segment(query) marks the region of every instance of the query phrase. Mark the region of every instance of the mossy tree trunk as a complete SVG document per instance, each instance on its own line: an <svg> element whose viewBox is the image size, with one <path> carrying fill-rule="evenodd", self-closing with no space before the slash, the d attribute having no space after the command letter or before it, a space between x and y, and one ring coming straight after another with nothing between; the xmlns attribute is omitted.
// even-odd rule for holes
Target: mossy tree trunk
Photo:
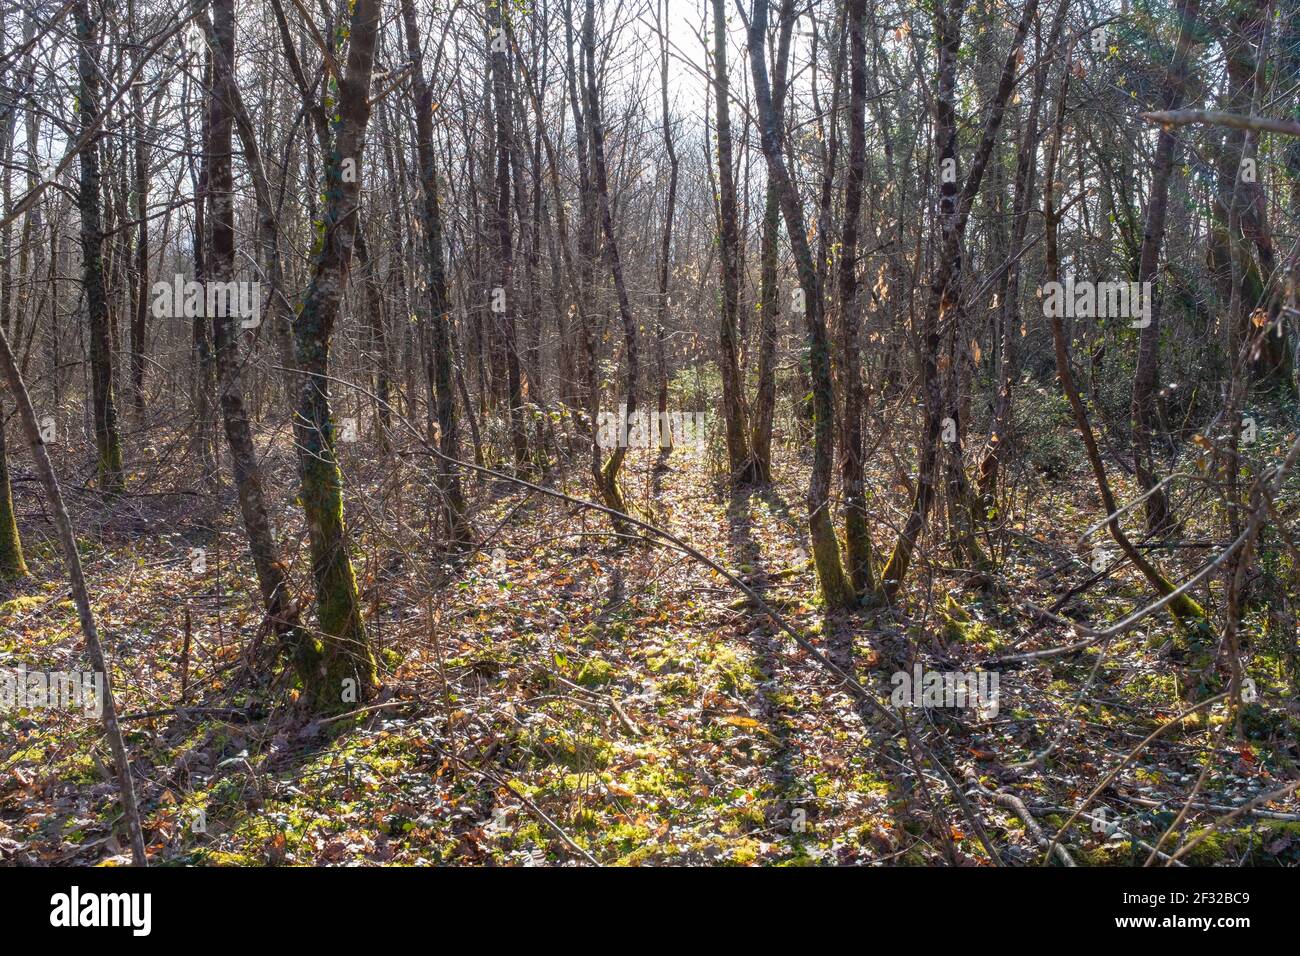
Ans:
<svg viewBox="0 0 1300 956"><path fill-rule="evenodd" d="M325 158L325 199L321 245L295 327L295 357L300 385L299 410L293 426L299 454L300 498L308 528L319 631L318 638L301 646L298 660L307 705L318 711L338 711L370 696L377 684L377 668L362 618L344 513L342 474L337 461L330 403L329 357L331 339L353 255L358 215L363 138L371 110L368 97L379 21L379 0L358 0L352 10L346 68L338 87L333 146Z"/></svg>
<svg viewBox="0 0 1300 956"><path fill-rule="evenodd" d="M830 512L829 498L834 456L834 400L828 335L825 323L823 287L809 244L801 203L783 156L784 138L774 106L765 57L768 10L766 0L756 0L748 27L748 45L759 131L769 176L769 188L776 190L794 256L804 299L814 407L814 461L807 499L811 545L820 588L828 610L852 606L856 597L843 567Z"/></svg>
<svg viewBox="0 0 1300 956"><path fill-rule="evenodd" d="M22 545L16 522L8 467L3 404L0 402L0 581L7 581L27 576L28 570L24 560Z"/></svg>
<svg viewBox="0 0 1300 956"><path fill-rule="evenodd" d="M844 497L845 555L850 581L858 595L874 591L871 541L865 499L862 416L863 396L859 347L858 244L865 169L866 54L865 35L865 0L849 0L847 12L850 52L849 153L844 190L842 238L838 264L839 308L839 377L843 392L841 471Z"/></svg>
<svg viewBox="0 0 1300 956"><path fill-rule="evenodd" d="M265 609L276 635L296 646L304 639L298 627L297 608L291 600L286 566L281 559L265 497L248 411L245 401L237 334L233 316L224 308L211 317L223 425L231 451L231 462L242 516ZM212 87L208 117L209 138L205 147L208 157L209 252L206 258L209 280L215 283L228 283L235 279L235 245L232 156L236 95L234 72L235 17L233 0L212 0Z"/></svg>
<svg viewBox="0 0 1300 956"><path fill-rule="evenodd" d="M24 559L21 540L16 523L8 465L5 429L6 424L4 402L0 400L0 581L8 581L27 576L28 572ZM3 255L3 261L0 265L0 324L12 334L14 327L11 272L9 266L11 250L11 224L6 222L0 230L0 251ZM16 118L12 113L2 127L3 147L7 161L12 161ZM10 170L7 164L2 176L5 209L10 207ZM25 274L21 267L26 265L29 235L25 233L22 240L22 251L20 274ZM0 12L0 51L5 51L7 37L3 33L5 18ZM0 398L8 390L0 387ZM30 26L25 22L25 29L30 32Z"/></svg>

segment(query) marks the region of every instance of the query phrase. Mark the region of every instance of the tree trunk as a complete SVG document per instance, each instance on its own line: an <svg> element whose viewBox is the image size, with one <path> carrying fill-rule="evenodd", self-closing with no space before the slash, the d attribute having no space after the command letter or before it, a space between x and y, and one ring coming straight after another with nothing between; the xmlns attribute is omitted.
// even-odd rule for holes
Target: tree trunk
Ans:
<svg viewBox="0 0 1300 956"><path fill-rule="evenodd" d="M655 329L657 392L657 410L661 415L667 411L668 397L668 376L666 350L666 319L669 307L669 283L675 211L680 163L675 149L670 120L668 93L668 80L669 74L667 0L662 0L662 7L656 6L660 45L660 60L662 131L665 148L669 161L669 179L658 268L658 303Z"/></svg>
<svg viewBox="0 0 1300 956"><path fill-rule="evenodd" d="M492 309L497 321L498 337L504 343L506 370L506 386L511 440L516 468L523 468L528 452L523 417L524 412L516 317L515 290L513 286L513 243L511 213L511 145L513 141L508 63L501 8L494 0L488 0L488 15L491 52L490 57L493 100L496 123L496 151L495 203L492 225L496 232L498 263L498 283L493 293ZM504 307L498 312L497 302Z"/></svg>
<svg viewBox="0 0 1300 956"><path fill-rule="evenodd" d="M989 439L979 467L979 488L986 505L992 504L996 492L1002 453L1008 448L1013 428L1013 391L1019 372L1018 352L1020 335L1020 258L1028 227L1035 181L1042 98L1049 72L1044 53L1055 49L1063 24L1068 2L1058 8L1045 47L1040 45L1035 70L1034 84L1018 148L1012 207L1013 222L1007 254L1014 259L1009 264L1003 298L999 306L1001 363Z"/></svg>
<svg viewBox="0 0 1300 956"><path fill-rule="evenodd" d="M103 676L102 705L102 720L113 758L134 865L147 867L147 858L128 754L118 722L111 673L101 643L83 572L77 541L48 452L42 439L35 411L4 329L0 324L0 367L9 391L14 395L22 423L32 449L34 462L47 496L91 664L95 671ZM78 32L83 41L90 31L82 29L90 20L83 0L77 6Z"/></svg>
<svg viewBox="0 0 1300 956"><path fill-rule="evenodd" d="M777 192L769 182L766 188L760 245L759 340L757 391L751 420L750 449L753 460L753 480L766 484L772 480L771 442L776 400L775 368L780 298L778 271L778 248L781 213ZM795 20L793 0L784 0L779 15L778 34L772 82L772 99L776 125L784 128L784 106L791 39Z"/></svg>
<svg viewBox="0 0 1300 956"><path fill-rule="evenodd" d="M767 28L767 0L755 0L748 30L748 44L758 125L771 186L777 193L798 270L800 286L803 293L813 389L814 417L814 461L807 500L811 543L820 587L828 610L853 605L856 596L844 572L831 516L829 498L834 450L834 398L821 280L809 246L802 208L783 156L783 134L774 107L764 54Z"/></svg>
<svg viewBox="0 0 1300 956"><path fill-rule="evenodd" d="M354 691L353 701L367 698L377 686L376 664L363 623L344 514L341 473L337 462L330 404L330 343L351 263L357 227L363 139L370 114L369 91L379 19L379 0L357 0L351 16L347 62L338 90L333 150L325 158L324 237L295 328L295 356L301 382L300 404L294 427L298 450L302 505L307 520L320 636L311 646L304 646L299 661L307 704L318 712L346 709L348 690ZM350 160L355 175L344 176L344 160Z"/></svg>
<svg viewBox="0 0 1300 956"><path fill-rule="evenodd" d="M842 237L839 253L839 376L843 397L843 417L841 435L841 477L843 486L845 526L845 555L851 584L860 595L874 591L872 565L872 547L865 501L862 418L863 400L858 336L859 312L857 273L858 242L865 168L866 52L864 32L865 26L866 0L848 0L847 15L850 48L849 153L844 192Z"/></svg>
<svg viewBox="0 0 1300 956"><path fill-rule="evenodd" d="M604 233L606 254L615 287L619 312L624 332L625 409L628 416L633 416L637 407L638 349L635 320L630 306L610 204L605 149L605 134L600 114L595 62L594 0L586 0L583 34L583 56L586 81L586 116L590 139L590 156L592 177L601 225ZM600 471L600 489L607 506L624 513L626 509L617 479L627 450L621 443L612 453Z"/></svg>
<svg viewBox="0 0 1300 956"><path fill-rule="evenodd" d="M3 403L0 401L0 581L8 581L27 576L29 572L25 562L13 504L11 483L8 469L7 448L5 437L5 419Z"/></svg>
<svg viewBox="0 0 1300 956"><path fill-rule="evenodd" d="M1147 495L1145 506L1148 531L1156 534L1169 528L1171 518L1164 489L1157 487L1151 441L1151 430L1158 374L1161 318L1160 297L1154 294L1165 229L1169 181L1178 140L1176 127L1162 126L1159 131L1152 169L1152 178L1139 261L1138 282L1152 284L1149 325L1139 331L1139 346L1133 381L1130 417L1136 479L1140 490ZM1179 0L1180 26L1174 58L1166 74L1161 109L1170 110L1180 106L1186 82L1186 62L1194 41L1193 32L1199 13L1199 0Z"/></svg>
<svg viewBox="0 0 1300 956"><path fill-rule="evenodd" d="M201 312L191 320L191 338L193 369L191 392L194 420L191 447L199 460L202 484L211 491L218 479L213 429L214 368L211 335L207 320ZM208 229L206 213L208 181L208 163L209 117L205 111L201 124L201 132L198 149L200 166L196 174L190 169L194 182L194 224L193 253L195 281L203 288L206 282L206 246L208 242ZM203 72L203 89L210 89L212 72L210 56ZM187 125L187 147L189 134Z"/></svg>
<svg viewBox="0 0 1300 956"><path fill-rule="evenodd" d="M722 383L724 428L731 479L736 485L752 481L753 470L746 439L744 390L739 361L738 313L739 309L739 238L736 190L729 103L729 81L727 73L725 0L712 0L714 44L713 56L719 204L718 238L721 286L720 365Z"/></svg>
<svg viewBox="0 0 1300 956"><path fill-rule="evenodd" d="M146 335L150 285L149 279L150 238L148 225L149 171L149 150L145 134L143 95L140 84L133 84L131 90L132 128L134 143L134 172L135 215L138 221L135 254L135 282L134 309L130 319L131 403L137 421L143 417L145 406ZM128 5L128 26L131 31L136 30L135 5L133 0ZM133 64L138 56L138 48L134 47Z"/></svg>
<svg viewBox="0 0 1300 956"><path fill-rule="evenodd" d="M102 250L104 240L101 224L101 180L98 155L100 135L90 135L80 152L80 174L78 202L80 212L83 286L86 307L92 392L91 397L97 455L96 469L101 490L110 494L120 492L125 484L121 442L113 390L113 362ZM78 0L75 7L78 40L79 114L83 137L99 127L99 104L98 24L93 20L87 0Z"/></svg>
<svg viewBox="0 0 1300 956"><path fill-rule="evenodd" d="M1060 316L1054 312L1050 317L1058 378L1071 409L1108 518L1107 527L1112 538L1162 598L1177 589L1131 542L1123 530L1116 515L1118 509L1086 410L1074 380L1064 326ZM1057 101L1044 174L1043 209L1046 256L1045 284L1059 281L1058 223L1060 214L1055 201L1055 178L1069 82L1071 63L1068 56ZM1171 615L1188 631L1204 636L1208 634L1206 614L1199 604L1184 593L1167 605Z"/></svg>
<svg viewBox="0 0 1300 956"><path fill-rule="evenodd" d="M448 458L458 458L459 440L453 381L453 356L450 324L452 320L443 247L443 230L438 190L436 158L432 129L432 95L425 75L413 0L400 0L408 54L414 66L412 81L415 98L417 149L422 202L420 208L425 269L430 293L429 350L425 358L426 376L436 410L439 450ZM465 516L465 504L457 472L439 461L435 478L450 539L458 542L468 540L470 531Z"/></svg>
<svg viewBox="0 0 1300 956"><path fill-rule="evenodd" d="M297 650L304 638L298 625L298 610L290 598L287 571L276 542L273 524L265 502L262 478L244 395L236 324L228 309L220 307L230 301L217 299L218 313L211 316L219 390L219 400L241 512L266 613L277 636ZM234 188L232 167L235 34L234 0L212 0L212 89L209 108L208 171L208 198L211 246L205 262L210 283L233 283L235 276Z"/></svg>

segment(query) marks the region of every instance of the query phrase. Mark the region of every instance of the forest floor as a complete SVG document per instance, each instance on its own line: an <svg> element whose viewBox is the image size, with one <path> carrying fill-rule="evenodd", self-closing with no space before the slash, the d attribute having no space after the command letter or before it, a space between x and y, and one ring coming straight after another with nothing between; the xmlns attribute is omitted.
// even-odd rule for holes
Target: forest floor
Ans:
<svg viewBox="0 0 1300 956"><path fill-rule="evenodd" d="M846 689L722 577L675 550L612 536L605 517L501 482L470 482L481 549L452 561L429 550L417 456L360 445L342 451L356 563L370 631L380 652L383 692L361 712L323 721L301 715L286 680L268 681L252 663L262 622L230 487L217 497L167 494L166 448L127 497L107 506L85 491L70 494L134 765L151 859L160 864L580 864L587 853L602 864L991 864L989 853L931 768L920 788L915 754L887 724L864 725ZM1077 537L1102 514L1086 472L1018 476L1017 500L1034 502L1023 515L1009 509L990 544L998 586L981 588L962 572L921 561L898 607L826 617L818 603L803 519L808 450L780 448L775 485L740 493L727 489L709 455L683 448L631 454L624 483L640 517L676 534L742 577L793 625L890 705L891 674L913 666L973 673L999 655L1056 647L1078 639L1059 624L1036 625L1030 603L1100 627L1152 599L1130 567L1094 575ZM1130 750L1186 706L1169 652L1170 621L1159 615L1099 648L1001 670L997 714L939 707L907 711L918 737L962 782L1002 863L1033 865L1045 856L1018 814L990 791L1018 796L1050 837ZM1298 774L1296 676L1265 609L1252 611L1245 634L1260 700L1240 736L1218 704L1168 728L1116 774L1081 818L1062 837L1079 865L1140 865L1189 797L1188 823L1165 851L1252 798L1288 785ZM78 713L0 710L0 863L119 863L127 860L107 748L97 719ZM0 598L0 667L79 671L83 641L34 481L19 481L17 498L34 577ZM1238 816L1183 857L1191 864L1300 864L1300 803L1294 794ZM303 553L290 454L277 446L266 458L289 552ZM880 468L877 548L887 549L908 497L896 465ZM1210 550L1157 551L1172 576L1189 574ZM571 472L553 487L585 498L585 484ZM305 588L305 557L296 558L294 580ZM1184 538L1210 537L1190 521Z"/></svg>

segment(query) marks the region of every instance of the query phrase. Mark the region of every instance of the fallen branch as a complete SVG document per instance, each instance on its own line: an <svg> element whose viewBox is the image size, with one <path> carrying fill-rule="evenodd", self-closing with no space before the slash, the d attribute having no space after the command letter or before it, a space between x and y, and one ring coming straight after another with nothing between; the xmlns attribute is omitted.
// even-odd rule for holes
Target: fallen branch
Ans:
<svg viewBox="0 0 1300 956"><path fill-rule="evenodd" d="M1073 867L1078 866L1063 845L1051 842L1024 802L1014 795L1001 790L995 791L983 785L974 773L967 773L966 780L973 790L988 799L995 804L1012 810L1024 823L1026 830L1041 848L1054 851L1064 866Z"/></svg>
<svg viewBox="0 0 1300 956"><path fill-rule="evenodd" d="M1227 693L1221 693L1192 705L1159 726L1123 757L1102 779L1087 796L1082 803L1063 824L1053 838L1053 845L1060 840L1067 830L1086 810L1105 787L1109 785L1122 769L1141 752L1151 742L1166 730L1178 724L1189 715L1226 698ZM1047 863L1049 857L1044 857L1043 864ZM1179 854L1174 854L1175 860Z"/></svg>

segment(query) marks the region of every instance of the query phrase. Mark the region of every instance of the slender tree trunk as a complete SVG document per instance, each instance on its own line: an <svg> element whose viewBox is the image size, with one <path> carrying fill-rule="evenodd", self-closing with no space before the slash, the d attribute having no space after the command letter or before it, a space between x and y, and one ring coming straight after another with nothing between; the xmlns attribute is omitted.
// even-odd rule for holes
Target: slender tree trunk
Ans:
<svg viewBox="0 0 1300 956"><path fill-rule="evenodd" d="M102 705L102 720L113 758L133 860L135 866L147 866L147 858L128 754L118 722L111 672L100 641L95 618L83 572L76 538L48 452L42 439L35 411L4 329L0 326L0 368L10 393L14 395L36 467L47 496L91 664L95 671L103 676ZM89 20L84 1L77 8L79 28Z"/></svg>
<svg viewBox="0 0 1300 956"><path fill-rule="evenodd" d="M769 176L769 186L777 193L796 263L804 300L813 389L814 418L814 461L807 500L811 543L819 584L828 609L839 609L853 604L856 596L844 572L830 512L829 496L834 454L834 400L828 338L824 315L824 297L820 277L809 246L802 208L783 156L783 134L773 103L765 56L768 8L766 0L755 0L748 30L748 44L758 125Z"/></svg>
<svg viewBox="0 0 1300 956"><path fill-rule="evenodd" d="M1106 528L1127 557L1163 598L1177 589L1131 542L1123 530L1116 515L1118 509L1086 410L1074 380L1064 326L1060 314L1050 315L1058 377L1064 394L1069 403L1108 518ZM1068 57L1058 95L1044 173L1043 208L1046 261L1046 283L1059 282L1059 262L1058 226L1060 214L1055 201L1055 179L1069 83L1071 64ZM1188 630L1203 636L1209 631L1205 613L1199 604L1184 594L1170 602L1168 609L1173 617Z"/></svg>
<svg viewBox="0 0 1300 956"><path fill-rule="evenodd" d="M725 0L712 0L714 44L713 48L715 115L716 122L719 211L718 233L721 287L720 364L722 382L724 427L731 478L737 485L751 482L754 470L747 443L744 389L739 360L740 342L738 332L740 269L739 263L740 243L729 102L730 92L728 75Z"/></svg>
<svg viewBox="0 0 1300 956"><path fill-rule="evenodd" d="M606 255L615 286L618 307L624 333L625 410L629 418L637 409L638 349L635 320L628 295L610 203L605 150L605 133L600 113L595 61L594 0L586 0L583 34L583 56L586 81L586 115L590 139L590 154L592 177L601 225L604 233ZM621 444L613 450L600 472L600 489L609 508L622 512L627 511L618 483L618 477L627 449Z"/></svg>
<svg viewBox="0 0 1300 956"><path fill-rule="evenodd" d="M778 274L778 247L781 210L777 192L770 182L766 185L760 245L759 339L757 391L751 421L750 448L753 461L754 481L767 484L772 478L771 443L776 401L776 384L775 375L780 293ZM784 110L790 47L795 19L794 0L784 0L779 14L778 33L772 82L772 99L776 125L784 128Z"/></svg>
<svg viewBox="0 0 1300 956"><path fill-rule="evenodd" d="M133 84L131 90L132 127L134 143L134 172L135 215L138 221L135 254L135 294L133 300L134 309L130 319L131 403L137 421L143 417L145 406L146 335L150 285L149 277L150 241L148 221L149 177L149 149L146 139L143 96L140 84ZM128 2L128 26L133 33L136 28L135 1ZM133 67L139 55L137 47L133 47Z"/></svg>
<svg viewBox="0 0 1300 956"><path fill-rule="evenodd" d="M298 625L298 610L291 600L286 568L276 542L273 524L264 498L263 483L244 395L236 324L228 308L231 297L216 300L218 314L209 317L212 323L216 365L219 381L219 400L241 512L266 613L276 634L296 650L304 639ZM211 245L206 260L208 280L215 285L235 282L234 186L232 169L235 23L234 0L211 0L213 48L212 88L208 118L208 198Z"/></svg>
<svg viewBox="0 0 1300 956"><path fill-rule="evenodd" d="M109 312L105 284L101 219L101 179L99 165L99 134L90 137L80 152L80 177L78 199L81 221L83 289L86 306L92 393L91 398L97 454L96 468L101 490L110 494L122 491L125 482L120 435L113 389L113 366ZM92 17L88 0L78 0L75 7L78 40L79 114L83 136L99 126L99 107L98 24Z"/></svg>
<svg viewBox="0 0 1300 956"><path fill-rule="evenodd" d="M2 399L9 389L0 387L0 582L11 581L28 575L14 509L7 456L5 403ZM12 331L15 327L11 289L12 279L9 267L11 226L7 222L3 228L3 261L0 265L0 328ZM10 209L10 167L13 157L13 142L16 125L16 114L12 112L3 124L3 148L8 161L3 172L4 213ZM0 57L8 57L7 36L4 31L6 16L0 11ZM22 241L22 265L26 264L29 236L25 229ZM9 81L8 69L0 72L0 83ZM26 270L20 267L20 275L26 276ZM25 22L25 29L29 29L29 16Z"/></svg>
<svg viewBox="0 0 1300 956"><path fill-rule="evenodd" d="M975 538L975 502L966 478L962 452L960 415L940 373L940 355L946 351L950 375L955 381L956 337L963 324L960 285L964 264L961 244L972 207L980 188L1016 78L1025 36L1038 8L1038 0L1027 0L983 125L981 137L962 187L958 188L955 94L963 10L960 0L954 0L946 12L941 1L935 4L935 29L939 50L939 68L935 107L935 138L938 156L940 241L924 316L921 368L926 407L926 425L921 441L919 473L913 507L882 574L882 594L891 601L903 584L917 541L935 497L946 416L951 418L954 440L946 443L948 493L953 516L960 525L953 530L958 559L967 558L976 570L987 564Z"/></svg>
<svg viewBox="0 0 1300 956"><path fill-rule="evenodd" d="M295 353L301 384L300 406L294 427L298 450L302 506L306 515L316 596L319 637L311 646L304 645L299 662L308 705L319 712L346 709L348 690L355 692L354 701L369 697L378 682L376 664L361 615L357 583L350 555L350 539L344 519L343 482L337 461L330 403L330 345L352 259L358 218L363 139L371 111L369 93L379 21L379 0L357 0L351 15L347 64L338 88L333 148L325 157L324 237L295 328ZM344 176L345 159L355 174Z"/></svg>
<svg viewBox="0 0 1300 956"><path fill-rule="evenodd" d="M1139 332L1138 354L1134 373L1130 414L1136 479L1140 490L1147 495L1145 506L1148 531L1155 533L1168 529L1171 521L1166 494L1157 485L1152 450L1151 429L1155 406L1161 328L1160 297L1154 294L1164 236L1168 201L1168 187L1178 140L1177 127L1161 126L1152 166L1152 177L1140 254L1138 282L1152 284L1150 323ZM1174 58L1166 74L1161 109L1174 110L1181 104L1186 84L1187 59L1194 42L1194 27L1199 14L1199 0L1179 0L1180 26Z"/></svg>
<svg viewBox="0 0 1300 956"><path fill-rule="evenodd" d="M657 393L657 410L661 415L667 411L668 399L668 378L666 348L666 322L669 306L669 284L675 211L680 162L675 149L670 119L668 92L669 74L667 0L657 0L657 25L659 30L662 125L663 139L669 162L669 176L658 270L658 304L655 329Z"/></svg>
<svg viewBox="0 0 1300 956"><path fill-rule="evenodd" d="M1020 304L1020 257L1027 233L1035 181L1042 98L1049 72L1046 54L1056 48L1069 0L1058 8L1045 48L1040 46L1035 67L1035 79L1018 147L1014 187L1011 238L1007 254L1015 259L1009 264L1004 293L999 309L1001 362L990 436L978 470L980 491L987 504L991 504L996 492L1002 453L1006 450L1012 437L1013 422L1013 390L1019 374Z"/></svg>
<svg viewBox="0 0 1300 956"><path fill-rule="evenodd" d="M407 47L407 54L414 66L412 78L416 115L416 143L422 202L420 208L426 276L430 294L429 351L425 358L426 376L436 409L439 449L448 458L457 458L459 454L459 437L453 386L453 355L450 325L452 319L443 248L443 230L438 190L438 178L432 128L432 95L425 75L413 0L400 0ZM470 532L465 515L465 504L457 471L438 462L436 478L449 535L455 541L467 540Z"/></svg>
<svg viewBox="0 0 1300 956"><path fill-rule="evenodd" d="M194 419L191 447L199 459L202 483L210 489L218 482L218 476L213 426L214 366L211 333L207 320L201 311L191 321L191 340L194 375L191 384L191 391ZM194 183L194 225L193 252L195 281L203 288L207 280L206 249L208 242L208 228L206 212L209 171L208 166L209 117L205 111L201 124L199 167ZM210 58L205 52L204 89L210 89L212 72Z"/></svg>
<svg viewBox="0 0 1300 956"><path fill-rule="evenodd" d="M921 333L921 377L925 410L925 425L919 444L919 467L912 507L881 575L882 596L891 601L903 586L915 548L937 494L940 447L948 410L939 366L943 335L939 320L945 316L950 324L955 321L956 295L955 280L959 273L957 231L958 202L955 100L957 63L960 41L963 6L956 0L946 10L944 0L935 0L935 35L938 48L938 73L934 103L935 148L938 156L940 248L936 255L934 275L924 312Z"/></svg>
<svg viewBox="0 0 1300 956"><path fill-rule="evenodd" d="M359 223L356 232L355 252L364 291L365 322L369 336L369 368L371 384L375 398L375 411L381 444L387 441L386 431L391 425L391 372L383 305L383 298L378 276L378 266L370 254L363 223Z"/></svg>
<svg viewBox="0 0 1300 956"><path fill-rule="evenodd" d="M511 149L513 140L508 61L501 7L495 0L488 0L488 21L491 51L490 57L493 100L496 123L496 153L495 204L492 224L496 232L498 260L498 283L493 294L493 313L497 316L498 337L504 344L506 368L506 385L511 439L516 467L524 467L528 451L523 419L524 412L516 317L515 289L512 283L514 254L511 215ZM497 311L498 302L504 307Z"/></svg>
<svg viewBox="0 0 1300 956"><path fill-rule="evenodd" d="M862 418L863 402L858 333L860 323L857 275L858 246L865 162L866 66L865 26L866 0L848 0L847 17L850 50L849 153L844 192L842 237L839 253L839 360L844 414L841 433L841 477L843 486L845 525L845 555L851 584L860 595L874 591L872 567L872 547L865 501Z"/></svg>
<svg viewBox="0 0 1300 956"><path fill-rule="evenodd" d="M0 401L0 581L8 581L28 575L14 509L8 464L5 431L4 403Z"/></svg>

